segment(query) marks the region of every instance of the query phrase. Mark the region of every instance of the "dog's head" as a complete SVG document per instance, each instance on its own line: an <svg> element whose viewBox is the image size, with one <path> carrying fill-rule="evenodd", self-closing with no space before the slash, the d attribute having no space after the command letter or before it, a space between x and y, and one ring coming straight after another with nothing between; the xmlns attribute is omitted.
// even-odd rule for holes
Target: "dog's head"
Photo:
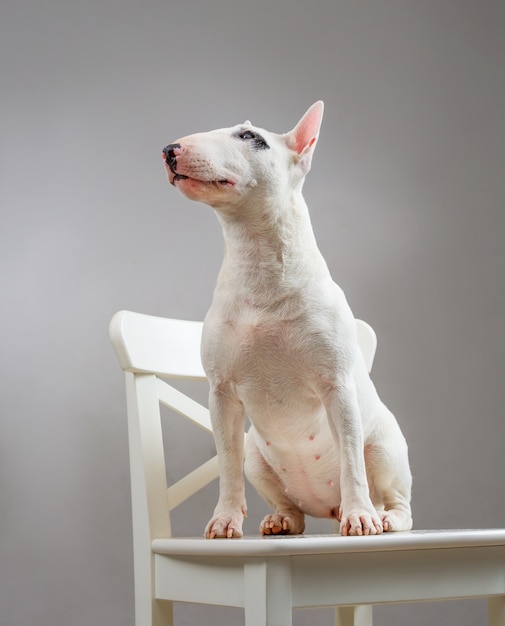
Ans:
<svg viewBox="0 0 505 626"><path fill-rule="evenodd" d="M284 134L276 134L253 126L249 121L237 126L186 136L163 148L163 159L169 181L190 199L201 201L221 211L232 211L260 203L280 201L293 191L301 188L305 176L309 170L323 115L323 103L319 101L309 108L293 130Z"/></svg>

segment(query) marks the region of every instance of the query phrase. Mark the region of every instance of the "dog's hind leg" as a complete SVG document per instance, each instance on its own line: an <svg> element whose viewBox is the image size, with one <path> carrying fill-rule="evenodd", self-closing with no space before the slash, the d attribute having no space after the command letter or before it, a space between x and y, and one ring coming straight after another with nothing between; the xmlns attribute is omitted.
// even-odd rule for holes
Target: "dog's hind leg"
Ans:
<svg viewBox="0 0 505 626"><path fill-rule="evenodd" d="M267 463L255 444L253 436L250 432L246 438L245 451L245 461L244 470L249 481L265 501L274 509L274 513L265 516L260 525L260 534L265 535L294 534L302 534L305 527L304 514L286 495L284 487L278 477L273 470Z"/></svg>
<svg viewBox="0 0 505 626"><path fill-rule="evenodd" d="M412 516L410 504L412 481L409 465L407 444L394 418L387 415L386 422L381 430L381 437L365 446L365 461L372 500L378 511L382 521L384 532L399 531L406 531L412 529Z"/></svg>

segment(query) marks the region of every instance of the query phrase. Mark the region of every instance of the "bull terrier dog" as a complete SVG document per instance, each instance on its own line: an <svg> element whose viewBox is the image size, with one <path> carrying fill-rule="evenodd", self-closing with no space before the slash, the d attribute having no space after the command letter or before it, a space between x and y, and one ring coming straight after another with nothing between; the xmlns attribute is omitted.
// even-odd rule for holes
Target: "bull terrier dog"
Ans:
<svg viewBox="0 0 505 626"><path fill-rule="evenodd" d="M305 515L339 520L341 535L372 535L388 531L403 531L411 528L411 478L406 441L393 414L380 400L358 346L355 319L342 291L333 280L316 243L301 187L309 170L322 119L323 102L313 104L290 133L276 134L253 126L248 120L241 125L186 136L162 149L168 181L189 198L212 206L224 233L225 253L210 309L205 318L201 345L202 362L210 384L209 407L219 462L220 478L218 503L204 532L207 538L240 538L246 509L244 474L274 511L260 522L261 535L300 534L305 530ZM244 446L245 414L251 423Z"/></svg>

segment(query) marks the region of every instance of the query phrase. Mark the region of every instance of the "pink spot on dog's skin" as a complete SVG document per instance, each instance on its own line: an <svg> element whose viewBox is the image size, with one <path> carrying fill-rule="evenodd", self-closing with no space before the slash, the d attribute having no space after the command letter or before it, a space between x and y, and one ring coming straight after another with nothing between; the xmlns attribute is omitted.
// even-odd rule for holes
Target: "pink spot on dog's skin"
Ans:
<svg viewBox="0 0 505 626"><path fill-rule="evenodd" d="M269 446L271 446L271 442L270 441L266 441L266 445Z"/></svg>
<svg viewBox="0 0 505 626"><path fill-rule="evenodd" d="M334 487L334 481L330 479L327 484L328 484L329 487Z"/></svg>
<svg viewBox="0 0 505 626"><path fill-rule="evenodd" d="M318 454L315 456L315 459L316 461L320 460L321 456L322 455Z"/></svg>
<svg viewBox="0 0 505 626"><path fill-rule="evenodd" d="M288 494L290 493L290 490L287 486L284 491L287 495Z"/></svg>
<svg viewBox="0 0 505 626"><path fill-rule="evenodd" d="M309 437L310 442L311 441L314 441L315 437L314 433L313 435L312 433Z"/></svg>

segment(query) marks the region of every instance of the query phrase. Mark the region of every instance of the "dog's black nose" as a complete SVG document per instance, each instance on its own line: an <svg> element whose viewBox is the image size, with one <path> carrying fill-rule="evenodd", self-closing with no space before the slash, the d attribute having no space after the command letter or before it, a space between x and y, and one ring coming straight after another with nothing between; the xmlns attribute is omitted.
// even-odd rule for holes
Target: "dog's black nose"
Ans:
<svg viewBox="0 0 505 626"><path fill-rule="evenodd" d="M181 145L177 143L173 143L175 144L170 144L166 146L163 150L163 152L167 158L172 158L176 156L175 152L181 150Z"/></svg>
<svg viewBox="0 0 505 626"><path fill-rule="evenodd" d="M174 175L172 178L169 177L171 184L175 186L175 182L179 180L183 180L189 178L186 175L177 173L177 158L183 151L181 144L177 143L166 145L166 147L162 150L167 165L170 170Z"/></svg>
<svg viewBox="0 0 505 626"><path fill-rule="evenodd" d="M176 157L181 151L181 145L177 143L167 145L163 150L163 153L165 157L165 160L170 169L175 172L176 166Z"/></svg>

